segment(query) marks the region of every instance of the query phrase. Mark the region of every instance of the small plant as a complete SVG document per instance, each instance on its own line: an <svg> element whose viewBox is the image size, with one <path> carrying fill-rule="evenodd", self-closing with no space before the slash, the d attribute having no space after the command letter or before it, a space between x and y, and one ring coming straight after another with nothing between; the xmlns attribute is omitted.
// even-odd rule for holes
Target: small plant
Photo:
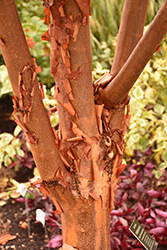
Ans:
<svg viewBox="0 0 167 250"><path fill-rule="evenodd" d="M21 197L14 199L17 201L23 203L25 203L27 197L27 203L28 203L27 207L23 212L23 216L20 222L27 220L29 220L29 218L27 218L27 211L30 215L33 211L37 211L37 209L41 209L45 214L45 224L47 228L49 231L49 236L50 240L47 246L51 248L56 248L61 247L62 243L62 237L61 233L62 229L60 214L57 214L57 211L54 204L50 198L48 196L44 197L41 192L40 189L40 185L38 185L38 188L31 188L29 189L27 195L26 193L26 197ZM39 223L40 222L35 222L37 223ZM33 223L35 223L34 222L30 222Z"/></svg>
<svg viewBox="0 0 167 250"><path fill-rule="evenodd" d="M20 163L20 160L23 159L23 158L25 154L22 148L22 140L16 137L17 130L15 130L14 135L7 133L1 133L0 136L0 166L2 166L2 164L7 167L13 167L17 168L19 163Z"/></svg>
<svg viewBox="0 0 167 250"><path fill-rule="evenodd" d="M138 150L135 151L135 155L131 162L131 165L124 171L119 184L119 188L117 193L115 197L115 209L111 213L111 228L110 226L112 249L114 250L131 249L135 250L143 248L137 239L133 236L129 230L130 225L134 219L137 219L140 223L153 237L157 241L160 246L166 246L167 242L167 226L166 222L167 216L167 198L166 194L167 190L167 185L166 180L167 176L167 172L163 171L161 177L157 180L153 174L157 169L157 165L155 161L152 156L152 152L149 148L145 154Z"/></svg>

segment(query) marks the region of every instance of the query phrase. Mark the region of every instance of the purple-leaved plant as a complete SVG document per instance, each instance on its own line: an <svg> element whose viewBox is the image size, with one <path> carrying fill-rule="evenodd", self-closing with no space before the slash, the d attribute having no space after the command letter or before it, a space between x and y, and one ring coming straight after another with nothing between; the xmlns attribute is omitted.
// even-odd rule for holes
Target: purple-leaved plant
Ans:
<svg viewBox="0 0 167 250"><path fill-rule="evenodd" d="M166 183L167 176L167 172L163 173L160 179L156 179L153 173L157 167L154 161L151 156L153 155L149 149L145 154L141 153L140 151L136 151L134 160L137 161L126 168L120 178L119 188L115 197L115 209L111 213L111 226L110 226L112 250L135 250L144 249L140 243L132 234L129 230L130 225L134 219L137 219L144 228L152 235L154 239L158 242L159 246L167 246L167 181Z"/></svg>

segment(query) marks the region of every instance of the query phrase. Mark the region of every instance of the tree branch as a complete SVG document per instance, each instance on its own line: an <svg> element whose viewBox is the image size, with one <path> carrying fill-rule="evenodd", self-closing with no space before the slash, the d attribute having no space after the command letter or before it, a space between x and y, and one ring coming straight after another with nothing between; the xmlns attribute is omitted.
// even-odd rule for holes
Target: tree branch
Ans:
<svg viewBox="0 0 167 250"><path fill-rule="evenodd" d="M21 126L25 133L29 142L34 158L42 179L47 180L53 178L59 166L64 167L60 158L54 135L44 106L42 100L36 76L36 69L33 63L20 22L17 12L14 0L8 0L10 1L1 0L0 19L0 44L2 52L7 68L14 94L15 109L14 113L19 112L19 116L15 115L16 121Z"/></svg>
<svg viewBox="0 0 167 250"><path fill-rule="evenodd" d="M139 42L135 48L125 64L118 74L107 87L103 90L101 94L106 107L110 109L114 105L122 102L133 85L141 73L147 63L153 54L156 50L163 38L167 32L167 0L165 0L161 8L144 35Z"/></svg>
<svg viewBox="0 0 167 250"><path fill-rule="evenodd" d="M146 15L148 6L149 0L142 0L144 1L136 0L125 0L121 20L121 22L118 35L117 43L113 62L110 74L114 76L118 75L117 74L123 66L126 61L140 39L142 37L144 28Z"/></svg>
<svg viewBox="0 0 167 250"><path fill-rule="evenodd" d="M89 22L87 19L87 25L80 25L78 34L76 42L74 39L70 39L68 48L70 53L71 59L71 68L72 72L77 70L80 67L82 70L82 74L77 81L73 80L69 81L71 82L72 91L74 98L72 102L73 105L78 117L78 121L77 123L80 129L84 131L88 136L94 136L98 134L97 125L95 114L93 95L92 80L92 56L91 52L90 33ZM81 13L79 9L82 5L87 4L87 0L82 1L81 6L76 5L75 0L69 0L65 7L65 12L68 17L72 12L74 21ZM84 18L84 13L82 13L82 17ZM79 2L81 1L76 1Z"/></svg>

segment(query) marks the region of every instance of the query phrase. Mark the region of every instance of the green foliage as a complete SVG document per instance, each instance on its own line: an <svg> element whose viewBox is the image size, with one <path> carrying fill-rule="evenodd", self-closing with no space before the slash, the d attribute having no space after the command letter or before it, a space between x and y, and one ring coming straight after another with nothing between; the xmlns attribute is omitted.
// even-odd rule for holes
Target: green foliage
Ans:
<svg viewBox="0 0 167 250"><path fill-rule="evenodd" d="M7 167L11 165L13 162L17 162L18 160L17 155L21 157L25 156L24 155L24 151L21 148L22 143L20 139L16 137L16 135L18 130L17 126L16 128L17 128L14 133L14 135L12 135L8 133L1 133L0 136L0 167L1 169L2 164Z"/></svg>
<svg viewBox="0 0 167 250"><path fill-rule="evenodd" d="M11 94L12 92L11 84L9 78L6 66L5 65L1 65L0 68L0 99L2 95L7 94Z"/></svg>
<svg viewBox="0 0 167 250"><path fill-rule="evenodd" d="M131 91L131 99L130 103L131 109L131 115L132 115L129 128L126 139L125 154L131 157L135 148L144 152L145 152L147 148L151 148L153 151L153 156L159 166L159 171L156 172L156 177L158 178L167 165L167 65L167 59L163 59L157 52L152 58L145 68L142 74ZM166 51L166 41L164 41L162 51Z"/></svg>
<svg viewBox="0 0 167 250"><path fill-rule="evenodd" d="M102 41L103 43L104 41L111 50L113 54L114 52L113 41L117 36L121 20L122 10L123 10L124 0L92 0L90 1L91 11L90 23L91 35L92 51L94 56L99 54L99 52L101 52L100 48ZM146 25L148 25L152 20L160 8L162 4L165 1L161 0L151 0L149 2L146 20Z"/></svg>

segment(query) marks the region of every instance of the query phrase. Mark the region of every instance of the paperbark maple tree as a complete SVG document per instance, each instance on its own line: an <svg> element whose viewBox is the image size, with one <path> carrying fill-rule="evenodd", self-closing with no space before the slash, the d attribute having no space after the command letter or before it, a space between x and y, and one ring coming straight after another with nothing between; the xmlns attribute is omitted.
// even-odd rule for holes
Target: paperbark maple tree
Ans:
<svg viewBox="0 0 167 250"><path fill-rule="evenodd" d="M59 119L59 133L52 128L49 117L43 104L39 85L36 76L40 69L31 57L18 16L14 0L1 0L0 17L0 46L7 67L13 90L14 115L16 123L22 128L30 145L35 161L41 177L41 189L44 194L48 194L54 202L58 211L61 212L63 233L63 249L94 250L110 250L110 212L113 208L114 199L118 178L125 166L121 164L122 160L124 140L124 135L130 119L129 110L129 98L128 93L152 55L156 50L167 31L167 0L165 0L159 12L144 35L143 32L148 4L149 0L125 0L114 60L111 71L103 76L92 85L92 61L89 28L89 17L90 13L89 0L43 0L45 20L48 25L48 31L41 38L49 41L51 46L50 55L50 63L51 73L55 80L55 97L58 105L54 109L58 111Z"/></svg>

